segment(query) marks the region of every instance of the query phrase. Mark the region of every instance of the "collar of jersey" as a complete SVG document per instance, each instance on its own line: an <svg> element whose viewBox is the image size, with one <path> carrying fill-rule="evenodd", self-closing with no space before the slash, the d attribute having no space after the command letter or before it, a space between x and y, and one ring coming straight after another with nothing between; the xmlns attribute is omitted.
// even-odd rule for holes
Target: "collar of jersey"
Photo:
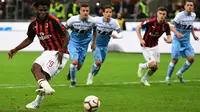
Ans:
<svg viewBox="0 0 200 112"><path fill-rule="evenodd" d="M107 21L104 21L104 17L102 17L102 21L104 22L108 23L112 20L110 18L109 21L106 22Z"/></svg>
<svg viewBox="0 0 200 112"><path fill-rule="evenodd" d="M190 16L191 14L190 12L190 15L187 15L187 13L184 9L184 13L186 16Z"/></svg>
<svg viewBox="0 0 200 112"><path fill-rule="evenodd" d="M87 19L81 19L80 15L79 14L79 19L84 22L87 22L88 21L88 17Z"/></svg>

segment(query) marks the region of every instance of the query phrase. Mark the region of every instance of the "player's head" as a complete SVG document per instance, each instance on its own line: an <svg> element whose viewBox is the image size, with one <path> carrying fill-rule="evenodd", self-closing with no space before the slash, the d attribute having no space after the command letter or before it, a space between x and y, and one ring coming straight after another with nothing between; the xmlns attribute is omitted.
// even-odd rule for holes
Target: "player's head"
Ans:
<svg viewBox="0 0 200 112"><path fill-rule="evenodd" d="M90 12L89 7L89 5L87 4L81 4L80 7L80 15L82 19L84 19L88 18L89 12Z"/></svg>
<svg viewBox="0 0 200 112"><path fill-rule="evenodd" d="M185 0L185 2L184 7L187 12L192 12L194 8L194 5L192 0Z"/></svg>
<svg viewBox="0 0 200 112"><path fill-rule="evenodd" d="M163 21L165 18L167 14L167 8L163 7L159 7L157 11L157 16L158 20L159 20Z"/></svg>
<svg viewBox="0 0 200 112"><path fill-rule="evenodd" d="M109 19L112 17L112 7L109 5L107 5L103 7L103 14L104 18Z"/></svg>
<svg viewBox="0 0 200 112"><path fill-rule="evenodd" d="M42 20L46 19L47 15L48 16L50 4L50 0L35 0L34 4L33 5L36 9L37 13L37 17Z"/></svg>

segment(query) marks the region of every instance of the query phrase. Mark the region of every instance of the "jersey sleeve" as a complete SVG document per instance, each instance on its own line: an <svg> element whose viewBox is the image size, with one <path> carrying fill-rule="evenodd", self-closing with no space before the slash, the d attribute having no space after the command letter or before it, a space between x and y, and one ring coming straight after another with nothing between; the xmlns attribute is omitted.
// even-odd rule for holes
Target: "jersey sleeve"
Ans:
<svg viewBox="0 0 200 112"><path fill-rule="evenodd" d="M173 23L174 26L178 26L176 25L180 24L180 13L178 13L175 17Z"/></svg>
<svg viewBox="0 0 200 112"><path fill-rule="evenodd" d="M34 38L36 34L35 27L33 22L32 21L29 25L27 33L28 38L32 40L34 40Z"/></svg>
<svg viewBox="0 0 200 112"><path fill-rule="evenodd" d="M66 25L64 26L68 29L72 27L73 18L71 16L67 21Z"/></svg>
<svg viewBox="0 0 200 112"><path fill-rule="evenodd" d="M147 20L143 22L142 21L141 26L142 28L146 28L152 25L153 22L149 20Z"/></svg>
<svg viewBox="0 0 200 112"><path fill-rule="evenodd" d="M53 24L58 33L62 36L65 36L65 32L64 34L65 29L64 25L61 23L59 19L55 19L57 20L53 21Z"/></svg>
<svg viewBox="0 0 200 112"><path fill-rule="evenodd" d="M117 33L120 33L121 31L119 23L118 24L117 20L115 20L115 24L114 25L115 31L117 31Z"/></svg>
<svg viewBox="0 0 200 112"><path fill-rule="evenodd" d="M166 34L167 35L171 35L170 31L170 27L168 23L165 25L166 32L165 30Z"/></svg>

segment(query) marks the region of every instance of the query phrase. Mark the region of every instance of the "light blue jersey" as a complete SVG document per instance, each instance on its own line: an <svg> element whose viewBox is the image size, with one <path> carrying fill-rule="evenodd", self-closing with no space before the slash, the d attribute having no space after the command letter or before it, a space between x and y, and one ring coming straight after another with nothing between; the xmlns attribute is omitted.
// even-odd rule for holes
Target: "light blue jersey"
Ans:
<svg viewBox="0 0 200 112"><path fill-rule="evenodd" d="M96 61L101 60L103 62L106 56L108 49L107 47L111 37L110 35L111 35L113 31L117 31L119 33L121 32L119 24L116 20L112 18L107 22L104 21L104 17L96 17L96 24L97 34L96 45L96 49L93 51L93 55Z"/></svg>
<svg viewBox="0 0 200 112"><path fill-rule="evenodd" d="M174 25L177 31L184 35L184 37L180 38L178 38L175 34L172 42L172 58L175 59L179 59L181 54L184 57L190 56L194 56L194 51L190 43L190 34L192 30L194 19L195 21L196 16L197 15L193 12L192 11L190 15L187 15L186 11L181 11L183 12L178 13L174 19Z"/></svg>
<svg viewBox="0 0 200 112"><path fill-rule="evenodd" d="M93 17L89 16L87 20L81 20L80 15L75 15L77 16L72 16L67 22L65 26L67 27L65 28L71 28L70 39L68 46L69 53L70 55L70 59L73 60L78 60L79 64L83 64L87 52L88 46L92 38L93 34L93 30L95 30L95 19Z"/></svg>

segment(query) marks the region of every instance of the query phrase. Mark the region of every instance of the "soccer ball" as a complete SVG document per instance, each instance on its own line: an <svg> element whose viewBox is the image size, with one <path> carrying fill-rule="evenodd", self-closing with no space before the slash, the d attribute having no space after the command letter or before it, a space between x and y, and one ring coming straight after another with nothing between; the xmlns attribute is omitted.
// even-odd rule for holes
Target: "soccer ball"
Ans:
<svg viewBox="0 0 200 112"><path fill-rule="evenodd" d="M84 100L84 103L83 103L85 110L87 110L89 112L93 112L97 110L98 110L98 109L100 106L100 100L98 99L99 98L93 95L89 95L91 96L87 96Z"/></svg>

